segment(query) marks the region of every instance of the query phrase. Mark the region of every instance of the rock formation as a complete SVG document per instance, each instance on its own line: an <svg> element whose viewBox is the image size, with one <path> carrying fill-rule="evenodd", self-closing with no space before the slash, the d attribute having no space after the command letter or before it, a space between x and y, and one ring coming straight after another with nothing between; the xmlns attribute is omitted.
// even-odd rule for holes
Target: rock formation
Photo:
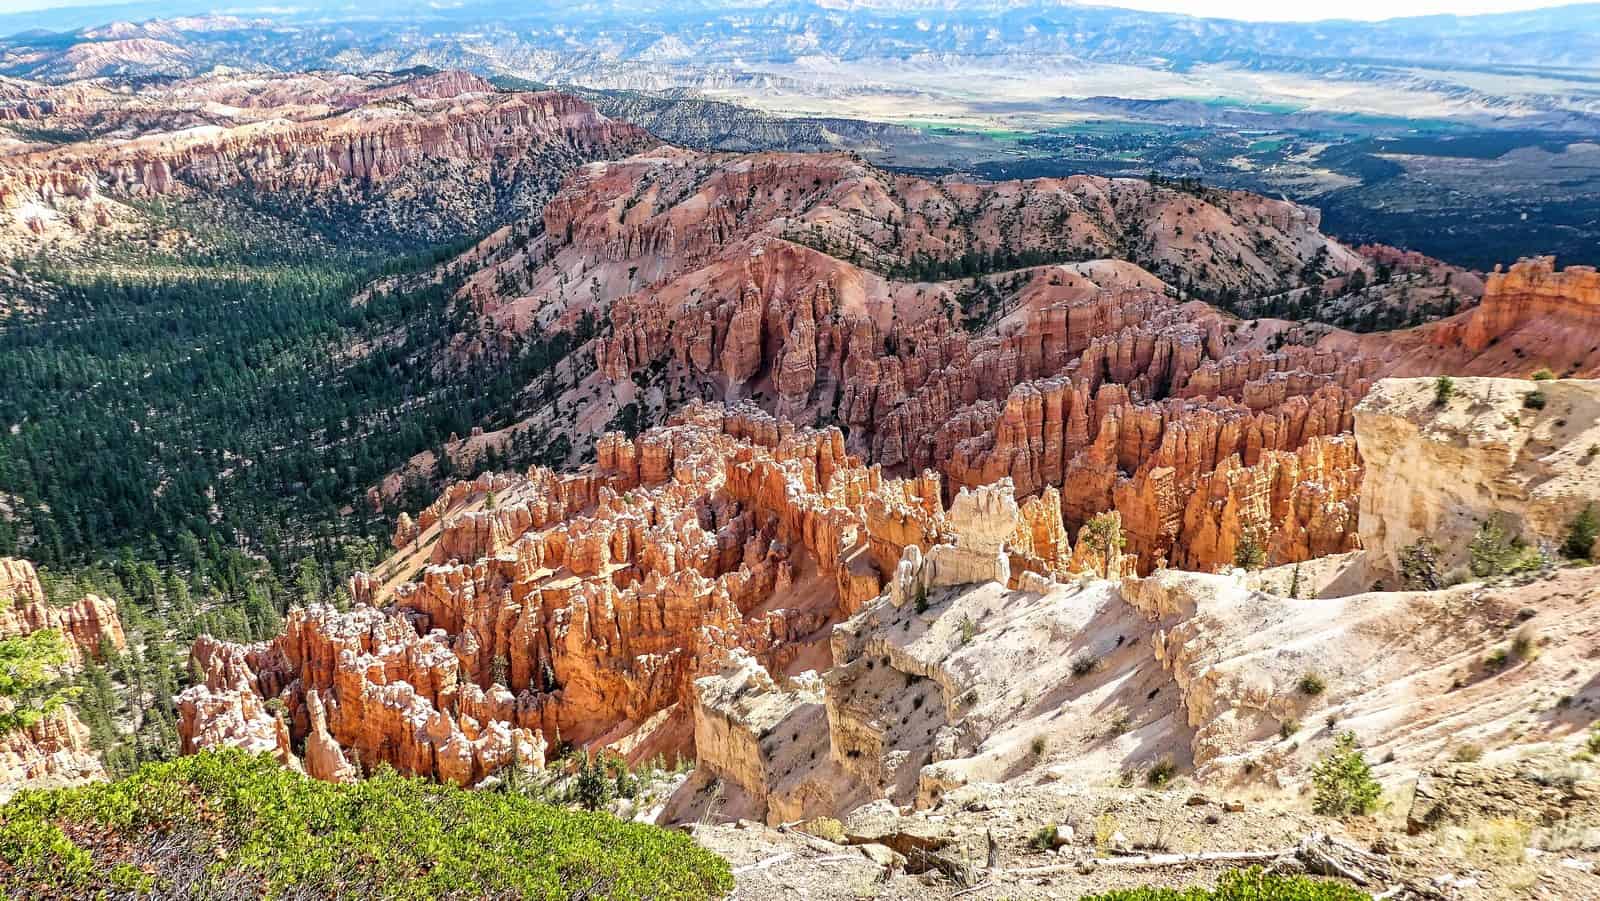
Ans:
<svg viewBox="0 0 1600 901"><path fill-rule="evenodd" d="M70 707L63 707L27 727L0 735L0 804L21 788L43 788L106 779L106 773L98 752L91 748L89 730L77 717Z"/></svg>
<svg viewBox="0 0 1600 901"><path fill-rule="evenodd" d="M1461 338L1468 351L1481 352L1510 332L1533 325L1543 334L1553 338L1565 337L1563 344L1571 345L1580 357L1593 354L1592 342L1587 345L1581 336L1592 333L1600 322L1600 273L1591 266L1570 266L1558 273L1553 256L1521 260L1504 272L1498 267L1487 279L1482 303L1468 314Z"/></svg>
<svg viewBox="0 0 1600 901"><path fill-rule="evenodd" d="M514 758L541 759L546 742L612 743L626 736L643 757L664 750L688 753L693 679L719 669L737 650L777 672L802 657L828 624L878 596L885 577L876 560L898 560L905 544L936 540L944 523L937 477L892 481L846 454L839 431L798 429L758 413L694 405L680 412L675 424L629 440L616 433L601 440L597 465L566 477L538 467L519 478L488 476L452 487L414 521L430 531L434 564L373 606L338 615L324 606L291 612L283 637L250 647L197 640L192 657L206 679L179 698L185 748L244 743L282 753L306 736L307 769L320 777L345 772L333 750L347 749L347 763L371 766L381 759L403 770L474 783ZM1017 527L1014 514L984 525L992 564L1005 564L1001 543ZM283 741L265 703L281 699L289 727ZM492 490L497 494L494 509L464 509Z"/></svg>
<svg viewBox="0 0 1600 901"><path fill-rule="evenodd" d="M1486 278L1481 303L1451 317L1400 332L1357 335L1335 331L1319 339L1317 347L1342 354L1360 354L1376 361L1381 375L1398 376L1475 375L1488 376L1526 376L1543 367L1562 377L1594 378L1600 375L1600 344L1592 339L1600 323L1600 274L1591 266L1570 266L1559 271L1552 256L1521 260L1503 271L1499 267Z"/></svg>
<svg viewBox="0 0 1600 901"><path fill-rule="evenodd" d="M1444 571L1466 561L1467 546L1482 524L1492 518L1512 535L1554 554L1572 520L1600 495L1600 381L1567 379L1538 381L1515 379L1459 378L1442 404L1434 379L1386 379L1379 382L1355 410L1356 438L1367 468L1361 490L1360 538L1390 573L1397 572L1401 550L1425 538L1438 546Z"/></svg>
<svg viewBox="0 0 1600 901"><path fill-rule="evenodd" d="M0 639L26 636L45 629L55 629L64 637L69 660L62 670L72 671L107 648L117 650L125 649L126 641L114 602L91 594L69 607L52 607L31 563L20 559L0 558ZM0 802L18 787L69 784L106 777L99 755L89 744L89 732L69 705L64 706L29 726L0 736Z"/></svg>
<svg viewBox="0 0 1600 901"><path fill-rule="evenodd" d="M1600 701L1594 677L1600 569L1562 572L1534 588L1467 586L1440 592L1370 592L1308 601L1248 588L1241 576L1164 570L1150 576L1010 590L995 582L929 591L922 605L898 603L893 588L835 629L820 696L807 676L783 684L746 657L698 682L697 745L717 758L675 795L668 818L696 817L713 775L731 786L718 811L777 823L844 813L873 798L927 810L973 786L1067 784L1092 787L1159 764L1174 766L1204 784L1292 789L1308 782L1311 767L1341 729L1357 732L1380 779L1398 782L1463 743L1515 747L1518 742L1582 743L1584 715L1528 723L1525 714L1552 691L1581 706ZM1548 826L1570 815L1581 829L1594 813L1540 776L1520 776L1496 790L1482 776L1420 791L1414 816L1450 803L1451 793L1480 791L1480 810L1506 817L1516 783ZM1485 658L1518 627L1541 649L1513 663L1520 673L1463 675L1461 662Z"/></svg>
<svg viewBox="0 0 1600 901"><path fill-rule="evenodd" d="M459 72L441 72L405 80L378 76L280 76L234 80L223 74L128 93L87 89L76 95L40 86L19 88L9 114L38 120L41 127L109 133L99 140L14 148L0 157L0 207L15 243L30 247L40 238L71 239L79 232L140 220L141 214L124 201L149 196L185 197L247 189L267 209L326 212L348 227L376 228L442 240L500 225L511 213L534 211L561 173L587 160L625 155L656 143L642 128L608 119L580 99L563 93L500 93L480 78ZM218 121L217 107L235 109L236 115Z"/></svg>
<svg viewBox="0 0 1600 901"><path fill-rule="evenodd" d="M1320 254L1338 272L1360 269L1363 259L1319 234L1299 209L1233 193L1198 199L1138 182L1081 178L981 185L937 184L881 172L848 157L769 154L729 157L662 150L574 174L545 208L545 243L536 253L473 256L484 267L463 292L498 329L564 329L591 315L610 323L589 345L601 383L573 384L554 407L571 408L580 424L605 422L616 408L702 397L753 402L795 422L836 422L847 431L847 449L900 475L938 468L949 493L1009 477L1021 500L1057 487L1064 529L1070 533L1095 513L1122 508L1132 553L1146 570L1161 558L1204 569L1231 564L1241 528L1256 534L1274 561L1354 547L1355 456L1330 438L1349 432L1351 410L1376 370L1376 360L1296 345L1273 346L1134 263L1089 257L1119 253L1114 234L1139 231L1156 250L1145 265L1202 293L1264 291L1265 257ZM1204 267L1164 219L1179 206L1231 236L1248 208L1265 227L1255 251ZM915 281L975 246L996 271L973 278ZM1081 262L1008 268L1007 249L1024 246ZM573 429L546 418L534 430ZM572 272L585 273L587 289L572 284Z"/></svg>
<svg viewBox="0 0 1600 901"><path fill-rule="evenodd" d="M119 651L126 647L126 638L113 600L90 594L70 606L56 607L48 602L31 562L12 558L0 558L0 638L20 636L46 629L57 629L66 640L70 665L78 666L86 659L100 656L103 645Z"/></svg>

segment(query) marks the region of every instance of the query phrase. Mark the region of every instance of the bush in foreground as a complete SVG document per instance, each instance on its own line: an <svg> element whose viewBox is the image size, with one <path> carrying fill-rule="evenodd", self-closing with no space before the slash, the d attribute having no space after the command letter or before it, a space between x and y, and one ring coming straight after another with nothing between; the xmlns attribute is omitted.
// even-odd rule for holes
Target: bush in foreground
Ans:
<svg viewBox="0 0 1600 901"><path fill-rule="evenodd" d="M157 894L164 897L427 898L618 898L687 901L721 896L733 887L729 864L681 834L596 814L551 807L514 794L470 791L386 771L352 785L332 785L294 773L269 759L229 750L148 765L122 781L68 789L21 792L0 810L0 886L20 897L74 897Z"/></svg>
<svg viewBox="0 0 1600 901"><path fill-rule="evenodd" d="M1288 877L1269 874L1257 867L1230 871L1221 876L1215 890L1196 887L1179 890L1167 888L1142 888L1119 890L1083 897L1079 901L1269 901L1371 901L1368 894L1339 883L1309 879L1305 877Z"/></svg>

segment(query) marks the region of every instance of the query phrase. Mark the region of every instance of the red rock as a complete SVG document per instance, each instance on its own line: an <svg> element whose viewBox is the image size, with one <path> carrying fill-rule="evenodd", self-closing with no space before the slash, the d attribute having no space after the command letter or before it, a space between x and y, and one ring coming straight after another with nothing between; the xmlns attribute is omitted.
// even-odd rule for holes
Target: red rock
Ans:
<svg viewBox="0 0 1600 901"><path fill-rule="evenodd" d="M126 638L113 600L90 594L71 606L57 607L48 604L32 564L24 560L0 557L0 638L21 636L45 629L57 629L66 640L70 664L78 665L88 658L100 656L103 644L120 651L126 647Z"/></svg>

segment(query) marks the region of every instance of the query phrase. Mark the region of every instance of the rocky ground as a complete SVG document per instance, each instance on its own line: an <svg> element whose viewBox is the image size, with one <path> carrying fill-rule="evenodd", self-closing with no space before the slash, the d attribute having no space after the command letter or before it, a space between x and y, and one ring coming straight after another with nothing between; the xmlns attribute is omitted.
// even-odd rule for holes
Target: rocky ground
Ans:
<svg viewBox="0 0 1600 901"><path fill-rule="evenodd" d="M903 817L862 811L843 822L843 846L798 831L746 821L689 825L696 839L734 863L738 898L1068 898L1120 888L1209 885L1226 869L1247 864L1272 866L1275 851L1287 851L1317 831L1356 848L1381 853L1396 880L1416 887L1418 895L1465 899L1524 897L1587 899L1600 897L1595 878L1600 849L1558 842L1555 851L1532 847L1516 828L1492 819L1419 836L1406 835L1402 798L1393 798L1379 815L1342 821L1312 814L1292 798L1217 798L1180 781L1159 792L1145 789L972 786L940 807ZM888 846L914 847L915 840L944 842L970 870L957 880L937 870L910 874L916 866ZM1257 851L1259 859L1247 861L1191 861L1139 867L1120 865L1136 860L1177 855ZM1058 844L1046 851L1035 845L1039 829L1056 824ZM991 837L996 849L991 866L988 850ZM1391 886L1371 885L1375 893Z"/></svg>

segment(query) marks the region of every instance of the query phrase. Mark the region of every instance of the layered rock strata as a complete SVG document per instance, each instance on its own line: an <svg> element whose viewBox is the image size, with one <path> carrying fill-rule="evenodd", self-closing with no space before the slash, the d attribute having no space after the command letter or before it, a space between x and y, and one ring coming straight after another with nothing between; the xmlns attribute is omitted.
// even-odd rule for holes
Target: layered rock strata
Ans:
<svg viewBox="0 0 1600 901"><path fill-rule="evenodd" d="M597 376L563 396L582 424L610 418L586 412L596 403L672 404L682 396L754 401L775 415L798 422L838 422L852 452L901 474L938 468L948 493L1009 477L1021 499L1055 486L1069 534L1097 512L1123 508L1132 554L1146 570L1162 559L1205 568L1230 564L1244 528L1277 560L1354 547L1354 455L1321 440L1349 432L1351 411L1376 367L1360 357L1265 341L1131 261L1104 258L1124 251L1119 235L1142 234L1145 264L1195 293L1247 293L1277 288L1268 259L1326 259L1330 272L1358 271L1365 260L1315 231L1315 218L1296 207L1231 193L1197 198L1138 182L1084 178L976 185L892 176L845 156L769 154L732 157L664 150L582 170L545 207L543 244L533 253L476 256L487 264L463 291L499 329L567 329L589 314L610 324L590 345ZM1222 244L1251 233L1252 249L1215 265L1203 262L1221 246L1192 247L1170 221L1190 216L1213 223ZM935 281L915 280L925 270L942 279L952 257L984 275ZM1082 260L1059 265L1027 265L1042 255Z"/></svg>

